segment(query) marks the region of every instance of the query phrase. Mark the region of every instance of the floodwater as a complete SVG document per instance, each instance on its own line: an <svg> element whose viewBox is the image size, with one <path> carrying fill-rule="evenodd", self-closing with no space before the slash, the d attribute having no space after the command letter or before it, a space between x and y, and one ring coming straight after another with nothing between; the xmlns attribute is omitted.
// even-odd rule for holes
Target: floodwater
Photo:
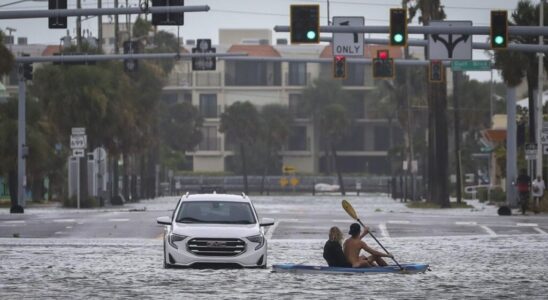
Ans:
<svg viewBox="0 0 548 300"><path fill-rule="evenodd" d="M268 269L201 269L163 269L162 241L157 239L89 239L61 238L49 239L8 238L0 239L0 299L165 299L481 299L548 299L548 234L521 234L465 236L390 237L376 236L400 263L423 262L431 264L431 271L421 274L408 275L396 274L353 275L311 274L302 275L271 272L270 265L278 263L298 263L325 265L322 256L323 236L315 235L309 240L295 231L290 240L286 230L273 235L269 243ZM328 216L333 219L350 219L341 208L339 196L314 197L310 196L267 196L252 198L260 215L291 218L300 217L314 220ZM361 217L388 219L392 213L430 218L434 211L411 209L382 195L368 195L359 197L347 197ZM438 218L448 215L465 215L479 218L496 215L496 208L477 203L473 209L434 210ZM169 197L125 205L123 209L146 208L163 214L174 207L178 198ZM29 209L25 214L59 214L60 209L42 210ZM370 238L365 238L373 247L380 249Z"/></svg>
<svg viewBox="0 0 548 300"><path fill-rule="evenodd" d="M314 274L303 275L272 273L270 269L205 270L185 269L162 269L162 246L160 240L112 239L0 239L0 299L7 299L109 299L113 298L164 299L334 299L468 299L546 299L548 292L548 235L511 236L407 238L393 239L389 245L385 244L400 262L429 262L432 270L424 274L406 275L394 274L352 275ZM269 264L291 262L314 264L324 264L321 254L323 240L274 240L269 243Z"/></svg>

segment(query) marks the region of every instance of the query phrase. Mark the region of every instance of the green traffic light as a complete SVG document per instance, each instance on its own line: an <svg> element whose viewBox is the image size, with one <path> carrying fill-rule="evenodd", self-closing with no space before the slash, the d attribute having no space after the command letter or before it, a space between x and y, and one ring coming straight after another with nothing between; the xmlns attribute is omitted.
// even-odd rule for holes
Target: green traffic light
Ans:
<svg viewBox="0 0 548 300"><path fill-rule="evenodd" d="M500 36L496 36L494 39L495 44L500 45L504 43L504 37L503 37L499 35Z"/></svg>
<svg viewBox="0 0 548 300"><path fill-rule="evenodd" d="M393 37L394 42L399 43L401 43L403 40L403 35L399 33L397 35L396 33Z"/></svg>
<svg viewBox="0 0 548 300"><path fill-rule="evenodd" d="M307 38L310 40L312 40L316 38L316 32L312 30L309 30L307 33Z"/></svg>

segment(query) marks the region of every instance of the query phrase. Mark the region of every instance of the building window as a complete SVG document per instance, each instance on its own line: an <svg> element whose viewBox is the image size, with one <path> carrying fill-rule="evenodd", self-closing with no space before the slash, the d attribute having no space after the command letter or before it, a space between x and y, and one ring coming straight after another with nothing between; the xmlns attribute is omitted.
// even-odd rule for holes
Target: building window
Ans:
<svg viewBox="0 0 548 300"><path fill-rule="evenodd" d="M200 94L199 101L199 110L202 116L206 118L217 118L218 116L217 99L217 95L215 94Z"/></svg>
<svg viewBox="0 0 548 300"><path fill-rule="evenodd" d="M109 43L110 45L114 45L115 41L115 38L109 38Z"/></svg>
<svg viewBox="0 0 548 300"><path fill-rule="evenodd" d="M308 150L308 142L306 126L296 126L292 127L290 135L288 139L288 150L291 151L304 151Z"/></svg>
<svg viewBox="0 0 548 300"><path fill-rule="evenodd" d="M192 93L183 93L183 102L186 103L192 104Z"/></svg>
<svg viewBox="0 0 548 300"><path fill-rule="evenodd" d="M386 126L376 126L374 129L374 150L377 151L389 150L390 146L390 132L388 127Z"/></svg>
<svg viewBox="0 0 548 300"><path fill-rule="evenodd" d="M281 86L281 63L279 62L242 61L233 62L227 61L225 67L226 67L225 80L227 86Z"/></svg>
<svg viewBox="0 0 548 300"><path fill-rule="evenodd" d="M296 118L307 118L308 116L302 95L303 94L289 94L289 110L293 117Z"/></svg>
<svg viewBox="0 0 548 300"><path fill-rule="evenodd" d="M288 85L302 86L307 84L307 64L302 62L290 62L289 64Z"/></svg>
<svg viewBox="0 0 548 300"><path fill-rule="evenodd" d="M162 101L166 103L167 104L173 104L177 103L178 98L177 93L163 93L161 97Z"/></svg>
<svg viewBox="0 0 548 300"><path fill-rule="evenodd" d="M199 145L199 150L206 151L213 151L220 150L219 145L220 147L219 138L217 135L217 130L216 126L203 126L202 129L202 139Z"/></svg>
<svg viewBox="0 0 548 300"><path fill-rule="evenodd" d="M350 63L352 64L347 64L347 76L345 80L341 83L345 86L364 86L365 84L365 73L366 65L362 63Z"/></svg>

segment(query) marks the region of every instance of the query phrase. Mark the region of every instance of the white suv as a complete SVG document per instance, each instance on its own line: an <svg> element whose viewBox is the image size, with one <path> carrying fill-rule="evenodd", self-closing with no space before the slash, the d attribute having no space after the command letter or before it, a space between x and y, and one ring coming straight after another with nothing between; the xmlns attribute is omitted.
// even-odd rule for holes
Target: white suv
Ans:
<svg viewBox="0 0 548 300"><path fill-rule="evenodd" d="M255 267L266 268L267 260L267 242L264 236L264 227L274 225L274 219L265 219L259 224L257 214L253 205L247 195L211 194L201 194L189 195L188 193L179 200L171 218L166 216L157 218L158 224L166 225L164 236L164 267L169 268L174 266L191 267Z"/></svg>

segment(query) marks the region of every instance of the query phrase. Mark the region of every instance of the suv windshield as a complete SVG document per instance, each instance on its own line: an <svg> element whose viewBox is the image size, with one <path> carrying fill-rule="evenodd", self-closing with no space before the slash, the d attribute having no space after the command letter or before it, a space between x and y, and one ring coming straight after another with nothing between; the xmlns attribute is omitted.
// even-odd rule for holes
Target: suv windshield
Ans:
<svg viewBox="0 0 548 300"><path fill-rule="evenodd" d="M213 201L197 201L195 202L183 202L178 212L176 222L183 223L209 223L232 224L252 224L256 223L255 218L249 203L241 202Z"/></svg>

